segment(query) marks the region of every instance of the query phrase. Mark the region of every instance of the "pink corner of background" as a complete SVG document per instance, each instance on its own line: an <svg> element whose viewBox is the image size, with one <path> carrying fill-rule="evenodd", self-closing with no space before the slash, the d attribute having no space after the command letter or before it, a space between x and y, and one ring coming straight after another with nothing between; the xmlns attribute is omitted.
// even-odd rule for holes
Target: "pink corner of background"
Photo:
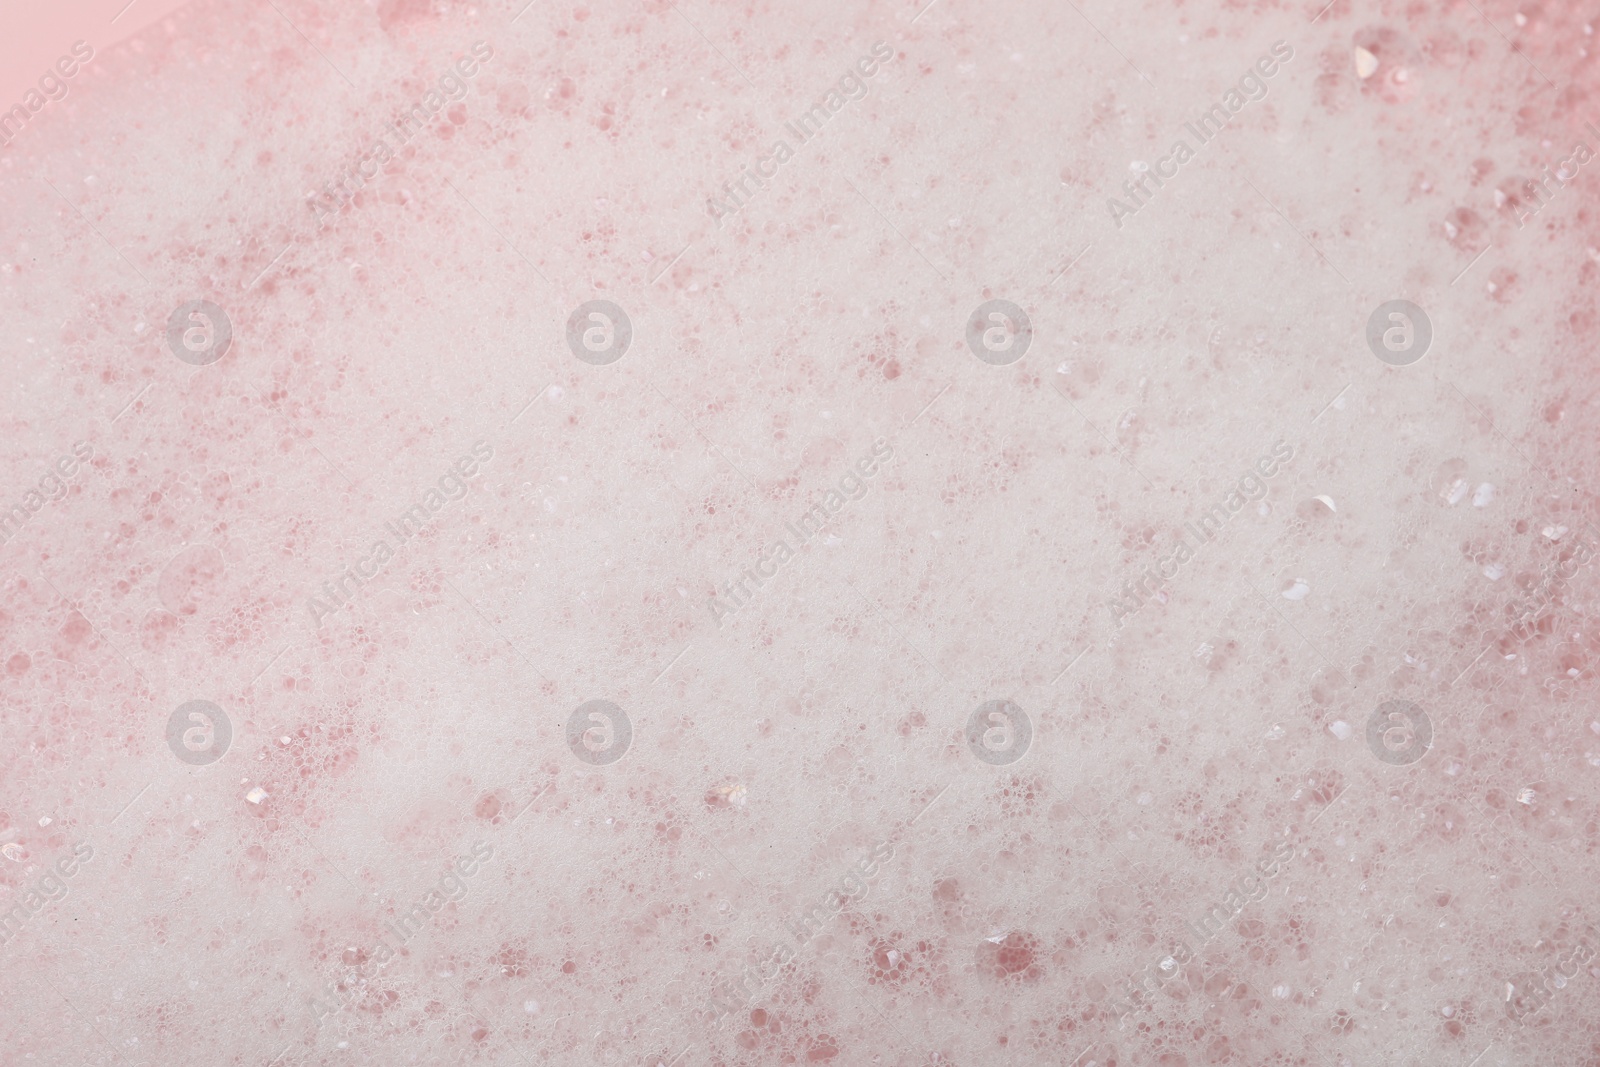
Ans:
<svg viewBox="0 0 1600 1067"><path fill-rule="evenodd" d="M8 0L0 6L0 109L8 109L19 102L43 75L50 73L58 59L71 54L73 43L83 41L99 53L135 35L162 18L186 6L189 0L102 0L62 0L45 4Z"/></svg>

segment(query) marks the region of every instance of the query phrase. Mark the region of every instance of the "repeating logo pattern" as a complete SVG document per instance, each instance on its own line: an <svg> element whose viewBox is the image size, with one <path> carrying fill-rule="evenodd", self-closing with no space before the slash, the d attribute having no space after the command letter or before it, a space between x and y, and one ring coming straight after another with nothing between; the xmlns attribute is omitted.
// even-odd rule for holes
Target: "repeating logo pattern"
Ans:
<svg viewBox="0 0 1600 1067"><path fill-rule="evenodd" d="M1032 738L1032 723L1026 712L1012 700L996 699L984 703L972 712L966 727L966 738L969 749L976 758L985 763L998 766L1009 765L1021 759L1030 747Z"/></svg>
<svg viewBox="0 0 1600 1067"><path fill-rule="evenodd" d="M977 358L986 363L997 366L1005 366L1021 361L1032 344L1033 332L1031 320L1019 306L1009 301L997 299L985 302L974 311L967 324L966 337L969 348Z"/></svg>
<svg viewBox="0 0 1600 1067"><path fill-rule="evenodd" d="M631 320L622 308L609 300L593 300L580 305L568 318L566 332L568 346L576 358L591 365L600 366L615 363L625 355L631 344L633 334Z"/></svg>
<svg viewBox="0 0 1600 1067"><path fill-rule="evenodd" d="M1373 311L1367 323L1366 336L1369 348L1378 359L1392 366L1401 367L1409 366L1421 360L1429 350L1433 335L1431 320L1419 306L1407 300L1392 300L1381 305Z"/></svg>
<svg viewBox="0 0 1600 1067"><path fill-rule="evenodd" d="M195 766L205 766L220 760L227 752L232 740L232 730L230 718L216 703L204 700L192 700L178 707L169 718L166 731L167 743L174 755L183 762Z"/></svg>
<svg viewBox="0 0 1600 1067"><path fill-rule="evenodd" d="M1392 700L1379 705L1372 713L1367 722L1367 740L1369 748L1379 760L1394 765L1409 765L1421 759L1431 747L1432 739L1431 720L1419 706L1408 701Z"/></svg>
<svg viewBox="0 0 1600 1067"><path fill-rule="evenodd" d="M605 766L615 763L627 753L632 741L632 724L626 712L610 700L596 699L585 702L573 711L567 722L566 733L568 747L580 761L593 766Z"/></svg>
<svg viewBox="0 0 1600 1067"><path fill-rule="evenodd" d="M232 325L227 313L215 303L202 299L188 302L175 309L169 318L167 328L168 346L173 355L184 362L194 366L207 366L220 360L231 347Z"/></svg>

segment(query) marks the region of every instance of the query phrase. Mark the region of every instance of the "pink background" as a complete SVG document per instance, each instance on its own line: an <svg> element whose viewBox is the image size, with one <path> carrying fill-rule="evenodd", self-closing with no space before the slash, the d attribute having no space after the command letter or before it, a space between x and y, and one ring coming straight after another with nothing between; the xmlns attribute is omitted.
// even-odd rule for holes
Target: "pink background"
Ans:
<svg viewBox="0 0 1600 1067"><path fill-rule="evenodd" d="M81 37L97 56L0 154L0 509L23 508L0 559L0 1065L375 1064L1411 1067L1600 1065L1600 761L1597 434L1595 163L1547 179L1600 118L1589 13L1575 5L1148 2L491 3L141 2L6 13L4 107ZM1404 299L1427 313L1432 344L1409 366L1380 361L1365 337L1374 309ZM1032 326L1022 358L979 357L968 323L991 300L1021 307ZM626 312L632 341L612 362L569 344L569 318L599 300ZM1280 41L1294 52L1213 139L1185 133ZM203 321L171 317L199 300L227 315L231 344L208 362ZM827 122L803 143L788 126L821 100ZM213 707L232 730L219 759L206 746ZM628 723L572 716L595 700L622 708ZM1165 170L1174 141L1189 136L1195 157ZM851 88L877 41L892 56Z"/></svg>
<svg viewBox="0 0 1600 1067"><path fill-rule="evenodd" d="M48 3L34 3L23 0L5 0L0 6L0 82L0 98L9 109L77 40L85 40L98 51L138 35L167 15L184 7L184 0L138 0L129 7L125 0L64 0Z"/></svg>

